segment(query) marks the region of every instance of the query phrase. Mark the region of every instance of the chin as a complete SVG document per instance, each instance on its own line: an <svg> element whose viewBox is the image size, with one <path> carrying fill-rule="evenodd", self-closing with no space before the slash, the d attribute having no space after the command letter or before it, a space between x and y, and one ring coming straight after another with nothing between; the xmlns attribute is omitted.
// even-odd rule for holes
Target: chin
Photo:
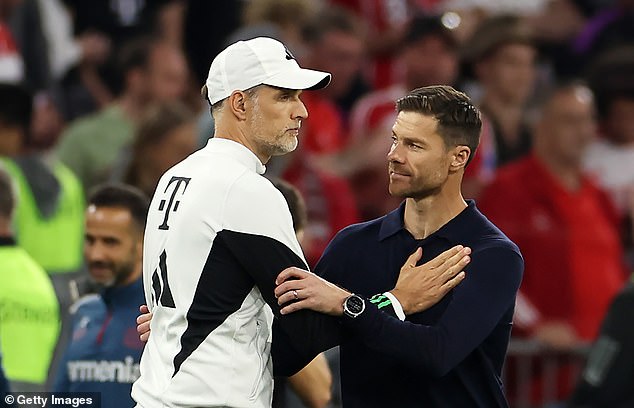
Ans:
<svg viewBox="0 0 634 408"><path fill-rule="evenodd" d="M276 149L270 156L281 156L290 153L296 149L294 148L290 149L278 148L280 149Z"/></svg>
<svg viewBox="0 0 634 408"><path fill-rule="evenodd" d="M299 142L297 137L293 137L292 141L287 145L285 147L288 149L287 152L291 152L295 150L298 146Z"/></svg>
<svg viewBox="0 0 634 408"><path fill-rule="evenodd" d="M295 143L291 144L281 145L283 146L278 146L274 154L272 155L277 156L287 154L294 151L298 146L298 143L296 138Z"/></svg>
<svg viewBox="0 0 634 408"><path fill-rule="evenodd" d="M408 197L407 191L401 190L390 186L388 189L389 192L391 196L399 198L404 198Z"/></svg>
<svg viewBox="0 0 634 408"><path fill-rule="evenodd" d="M95 279L93 278L92 280L97 287L101 289L110 287L114 286L115 282L115 278L109 279Z"/></svg>
<svg viewBox="0 0 634 408"><path fill-rule="evenodd" d="M289 153L295 151L297 149L298 145L298 143L296 143L291 146L287 146L287 147L284 151L285 153Z"/></svg>

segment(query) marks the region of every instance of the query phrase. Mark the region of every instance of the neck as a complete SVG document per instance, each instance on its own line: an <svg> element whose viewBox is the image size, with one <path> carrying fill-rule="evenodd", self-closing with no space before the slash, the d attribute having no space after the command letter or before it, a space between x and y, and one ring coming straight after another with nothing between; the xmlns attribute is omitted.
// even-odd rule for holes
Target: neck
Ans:
<svg viewBox="0 0 634 408"><path fill-rule="evenodd" d="M262 164L266 164L270 160L271 156L261 152L260 150L254 142L252 137L247 136L244 128L236 124L226 124L221 120L217 120L215 124L215 132L214 130L215 137L231 140L241 144L253 152L258 157Z"/></svg>
<svg viewBox="0 0 634 408"><path fill-rule="evenodd" d="M142 97L137 96L130 92L127 92L122 95L118 101L118 104L122 111L125 117L134 122L138 122L143 115L146 104L142 102Z"/></svg>
<svg viewBox="0 0 634 408"><path fill-rule="evenodd" d="M575 191L579 189L582 181L582 171L579 163L573 163L556 158L550 155L537 153L537 156L540 161L548 170L552 174L554 178L558 180L566 190Z"/></svg>
<svg viewBox="0 0 634 408"><path fill-rule="evenodd" d="M511 103L485 95L481 105L486 113L502 130L502 136L512 139L517 138L522 120L524 111L523 106Z"/></svg>
<svg viewBox="0 0 634 408"><path fill-rule="evenodd" d="M467 205L460 192L460 183L452 183L448 182L439 194L434 195L418 199L414 198L407 198L405 206L404 222L405 228L416 239L422 239L426 238L438 230L465 209Z"/></svg>

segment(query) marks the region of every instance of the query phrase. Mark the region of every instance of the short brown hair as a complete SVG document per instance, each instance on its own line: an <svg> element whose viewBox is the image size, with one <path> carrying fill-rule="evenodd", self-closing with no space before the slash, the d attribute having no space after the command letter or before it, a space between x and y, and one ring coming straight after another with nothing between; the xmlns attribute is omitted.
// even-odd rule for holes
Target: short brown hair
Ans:
<svg viewBox="0 0 634 408"><path fill-rule="evenodd" d="M471 150L471 154L468 160L467 165L472 159L479 143L482 124L479 110L472 103L468 96L450 86L442 85L435 85L414 89L396 102L397 112L414 112L434 117L438 121L437 130L448 147L463 145L468 146Z"/></svg>

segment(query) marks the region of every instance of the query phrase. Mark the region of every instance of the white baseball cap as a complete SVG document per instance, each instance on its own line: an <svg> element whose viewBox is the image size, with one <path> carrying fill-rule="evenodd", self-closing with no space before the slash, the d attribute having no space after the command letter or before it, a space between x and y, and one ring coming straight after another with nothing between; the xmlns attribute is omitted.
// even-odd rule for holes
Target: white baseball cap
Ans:
<svg viewBox="0 0 634 408"><path fill-rule="evenodd" d="M282 88L298 90L311 90L323 88L329 84L331 77L331 73L301 68L293 56L282 43L274 39L266 37L259 37L246 41L239 41L230 45L215 57L211 65L206 83L208 99L212 105L230 96L233 91L239 90L243 91L258 85L264 84Z"/></svg>

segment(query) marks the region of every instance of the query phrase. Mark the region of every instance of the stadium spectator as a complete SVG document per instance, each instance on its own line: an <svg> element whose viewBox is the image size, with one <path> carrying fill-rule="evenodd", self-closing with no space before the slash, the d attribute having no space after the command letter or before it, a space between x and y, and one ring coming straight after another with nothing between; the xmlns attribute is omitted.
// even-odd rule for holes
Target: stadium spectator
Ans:
<svg viewBox="0 0 634 408"><path fill-rule="evenodd" d="M509 15L501 15L484 20L476 29L469 40L463 46L463 60L468 64L480 87L481 96L476 98L485 120L490 122L494 138L495 165L500 166L523 156L531 150L531 135L527 120L528 99L533 95L535 86L537 49L534 43L534 38L530 27L518 17Z"/></svg>
<svg viewBox="0 0 634 408"><path fill-rule="evenodd" d="M101 406L111 408L134 405L130 395L131 385L139 377L139 361L144 346L136 334L135 319L139 304L144 302L142 274L143 234L149 199L140 191L126 185L99 185L90 195L86 212L86 229L84 252L91 279L104 287L100 293L82 298L73 307L72 338L65 351L53 385L53 392L101 392Z"/></svg>
<svg viewBox="0 0 634 408"><path fill-rule="evenodd" d="M307 53L302 59L309 68L330 72L334 76L330 85L319 92L310 92L309 94L317 94L334 104L339 115L342 119L345 131L348 126L348 117L354 101L369 89L362 76L362 69L366 61L366 31L356 16L344 8L333 6L324 8L309 21L303 29L303 38ZM311 111L311 116L316 112Z"/></svg>
<svg viewBox="0 0 634 408"><path fill-rule="evenodd" d="M105 62L110 52L110 40L100 32L85 32L75 37L73 19L63 0L21 0L11 18L11 28L24 58L25 68L25 84L35 93L53 91L64 109L67 108L65 94L61 90L68 90L69 73L74 70L80 70L85 75L76 77L78 81L86 77ZM81 112L89 112L94 110L94 100L85 100L84 106L76 108ZM93 99L100 99L96 91ZM107 98L112 96L107 92Z"/></svg>
<svg viewBox="0 0 634 408"><path fill-rule="evenodd" d="M0 352L4 369L13 391L43 391L59 330L59 307L52 284L44 269L33 260L24 249L18 246L11 229L14 213L18 199L11 176L0 163L0 309L2 313L0 319L0 332L2 336Z"/></svg>
<svg viewBox="0 0 634 408"><path fill-rule="evenodd" d="M148 109L139 123L129 154L127 166L122 166L124 171L122 180L127 184L137 187L149 197L154 193L157 183L163 173L196 150L197 138L193 114L181 103L175 101L169 103L157 104Z"/></svg>
<svg viewBox="0 0 634 408"><path fill-rule="evenodd" d="M516 335L535 339L549 347L569 349L594 339L609 302L621 287L625 277L622 248L618 233L618 217L608 197L582 170L582 156L595 135L596 125L592 92L582 84L573 83L557 87L543 102L534 133L534 147L532 153L523 159L499 169L496 178L485 190L479 202L483 211L521 247L526 260L526 271L521 290L523 297L535 312L528 318L519 304L516 313ZM557 397L565 398L568 392L564 369ZM539 378L540 370L534 370L535 379Z"/></svg>
<svg viewBox="0 0 634 408"><path fill-rule="evenodd" d="M389 87L400 81L399 65L398 60L399 47L406 36L408 25L421 11L430 12L430 8L421 9L421 3L435 0L412 1L406 0L328 0L327 3L342 6L353 12L365 23L367 32L365 41L370 59L366 67L364 75L373 89L380 89Z"/></svg>
<svg viewBox="0 0 634 408"><path fill-rule="evenodd" d="M589 75L589 82L597 97L600 136L589 146L584 161L585 168L590 171L610 194L615 203L624 214L628 205L628 195L634 188L634 127L631 121L634 110L634 47L618 49L603 55L596 63Z"/></svg>
<svg viewBox="0 0 634 408"><path fill-rule="evenodd" d="M143 38L136 40L126 45L119 55L123 87L118 99L102 111L79 119L71 123L62 136L57 152L61 160L73 170L81 181L86 192L97 184L108 180L122 150L130 145L133 139L136 126L147 107L156 102L165 102L178 100L183 97L186 88L187 70L185 58L180 50L167 44Z"/></svg>

